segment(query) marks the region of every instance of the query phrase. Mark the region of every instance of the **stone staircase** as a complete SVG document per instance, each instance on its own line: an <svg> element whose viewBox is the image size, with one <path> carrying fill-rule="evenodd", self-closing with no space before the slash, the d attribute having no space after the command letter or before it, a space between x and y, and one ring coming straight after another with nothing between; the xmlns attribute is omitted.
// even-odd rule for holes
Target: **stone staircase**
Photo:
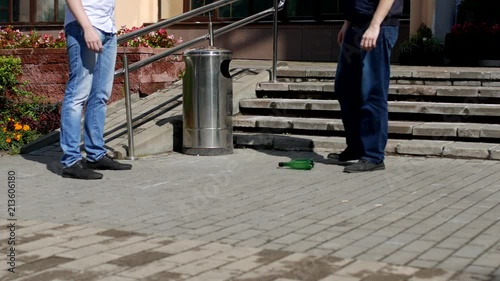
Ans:
<svg viewBox="0 0 500 281"><path fill-rule="evenodd" d="M403 66L392 66L389 98L389 142L386 150L387 154L419 155L492 159L500 159L500 69L490 68L407 67ZM340 117L340 107L334 91L335 64L314 64L304 65L299 63L292 65L283 65L278 70L278 83L262 82L256 85L256 97L240 100L240 113L233 118L235 141L236 147L260 147L285 150L311 150L342 151L345 147L344 130Z"/></svg>
<svg viewBox="0 0 500 281"><path fill-rule="evenodd" d="M392 69L392 79L389 98L389 140L386 150L387 154L457 157L500 160L500 69L490 68L407 67L394 65ZM345 147L344 131L340 116L340 108L334 92L335 63L279 62L277 83L268 82L272 61L255 61L233 60L230 67L233 80L233 112L234 144L236 148L247 147L286 150L342 151ZM177 81L168 88L143 98L133 94L132 104L135 150L135 157L173 151L181 151L182 147L182 81ZM108 150L118 158L128 156L128 144L124 100L111 104L108 108L105 131L105 139ZM25 147L23 153L35 153L50 150L60 151L58 142L59 132L56 131Z"/></svg>

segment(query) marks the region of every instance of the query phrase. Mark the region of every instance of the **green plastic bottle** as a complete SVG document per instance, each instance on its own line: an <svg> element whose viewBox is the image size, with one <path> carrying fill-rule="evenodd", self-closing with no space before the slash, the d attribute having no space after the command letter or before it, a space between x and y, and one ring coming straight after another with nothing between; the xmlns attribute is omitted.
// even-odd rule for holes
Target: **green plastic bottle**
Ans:
<svg viewBox="0 0 500 281"><path fill-rule="evenodd" d="M293 160L286 162L279 162L278 165L280 167L288 167L294 169L306 170L310 170L314 167L314 163L313 159L293 159Z"/></svg>

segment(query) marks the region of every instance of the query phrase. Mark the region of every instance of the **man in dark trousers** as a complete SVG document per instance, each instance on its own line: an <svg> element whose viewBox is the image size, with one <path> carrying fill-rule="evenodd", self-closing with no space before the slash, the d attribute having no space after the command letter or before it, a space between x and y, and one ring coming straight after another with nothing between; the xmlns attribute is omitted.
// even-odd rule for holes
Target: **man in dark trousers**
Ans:
<svg viewBox="0 0 500 281"><path fill-rule="evenodd" d="M356 163L348 165L344 168L344 172L364 172L385 169L384 160L384 153L388 137L388 92L390 81L390 59L391 51L397 40L399 29L399 18L403 8L403 0L344 0L345 15L346 19L338 36L338 41L341 46L335 81L335 88L341 108L341 114L346 136L347 148L339 154L329 153L328 158L333 159L340 163L345 164L353 160L360 160Z"/></svg>

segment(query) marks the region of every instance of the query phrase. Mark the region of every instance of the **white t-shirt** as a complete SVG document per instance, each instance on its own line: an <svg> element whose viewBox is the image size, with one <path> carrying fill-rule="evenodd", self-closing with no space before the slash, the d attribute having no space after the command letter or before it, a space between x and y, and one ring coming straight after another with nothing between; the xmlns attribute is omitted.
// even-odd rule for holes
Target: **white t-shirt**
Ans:
<svg viewBox="0 0 500 281"><path fill-rule="evenodd" d="M82 0L83 7L90 21L94 27L99 29L105 32L112 33L116 33L117 31L115 24L115 4L116 0ZM75 18L67 6L66 5L65 18L65 25L76 20Z"/></svg>

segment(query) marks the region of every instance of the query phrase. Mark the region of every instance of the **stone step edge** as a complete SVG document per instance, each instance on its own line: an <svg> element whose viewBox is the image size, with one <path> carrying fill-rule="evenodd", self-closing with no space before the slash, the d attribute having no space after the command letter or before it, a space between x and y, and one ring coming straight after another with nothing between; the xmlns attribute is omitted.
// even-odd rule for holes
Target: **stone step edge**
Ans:
<svg viewBox="0 0 500 281"><path fill-rule="evenodd" d="M462 123L427 122L411 121L401 121L389 120L389 133L410 136L431 137L434 139L446 137L452 137L469 138L473 140L481 138L492 139L500 138L500 124ZM344 128L341 120L339 119L284 117L249 115L239 115L233 117L233 127L240 128L284 129L294 130L325 131L332 131L343 132Z"/></svg>
<svg viewBox="0 0 500 281"><path fill-rule="evenodd" d="M402 101L388 101L389 113L429 114L433 114L471 116L500 116L500 104L457 103L437 102L424 102ZM269 98L263 99L255 98L240 100L240 108L257 109L299 110L310 111L327 111L340 112L340 105L338 100L301 99Z"/></svg>
<svg viewBox="0 0 500 281"><path fill-rule="evenodd" d="M389 139L385 151L387 155L416 156L441 157L452 158L466 158L490 160L500 160L500 144L458 142L450 141L414 140L409 140ZM235 147L245 147L260 148L289 151L307 151L330 152L340 152L345 149L345 138L339 137L330 137L299 135L287 135L256 133L247 133L235 131L233 135Z"/></svg>
<svg viewBox="0 0 500 281"><path fill-rule="evenodd" d="M143 98L132 104L133 122L134 152L134 157L139 157L145 155L151 155L173 151L174 139L174 135L177 131L179 115L182 116L182 104L180 94L182 94L180 87L182 84L176 83L173 87L169 87ZM129 156L129 152L127 122L124 110L118 111L108 117L105 134L105 141L109 151L118 159L123 159ZM159 103L164 106L158 107Z"/></svg>
<svg viewBox="0 0 500 281"><path fill-rule="evenodd" d="M156 120L151 121L143 125L140 130L134 130L134 157L137 158L144 156L159 154L174 151L179 144L180 137L179 130L182 131L182 117L177 114L175 115L171 115L172 118L171 123L166 123L160 126L155 126ZM128 134L114 139L107 144L108 151L110 151L116 159L125 159L129 157Z"/></svg>
<svg viewBox="0 0 500 281"><path fill-rule="evenodd" d="M450 79L459 80L481 80L500 81L500 71L491 70L451 70L439 68L429 68L425 69L407 70L391 69L391 78L416 79L432 79L441 80L445 79L450 80ZM284 77L285 78L301 77L312 78L334 78L336 75L336 69L316 69L312 68L306 69L280 67L282 68L278 68L277 75L278 78Z"/></svg>
<svg viewBox="0 0 500 281"><path fill-rule="evenodd" d="M410 95L414 96L418 95L427 96L437 96L450 97L454 96L459 97L488 98L500 98L500 86L496 87L468 86L455 86L423 85L392 84L389 87L389 94L394 95ZM264 82L256 84L256 91L271 91L284 92L288 91L293 92L323 92L334 93L335 91L333 82L313 82L309 81L307 82Z"/></svg>

